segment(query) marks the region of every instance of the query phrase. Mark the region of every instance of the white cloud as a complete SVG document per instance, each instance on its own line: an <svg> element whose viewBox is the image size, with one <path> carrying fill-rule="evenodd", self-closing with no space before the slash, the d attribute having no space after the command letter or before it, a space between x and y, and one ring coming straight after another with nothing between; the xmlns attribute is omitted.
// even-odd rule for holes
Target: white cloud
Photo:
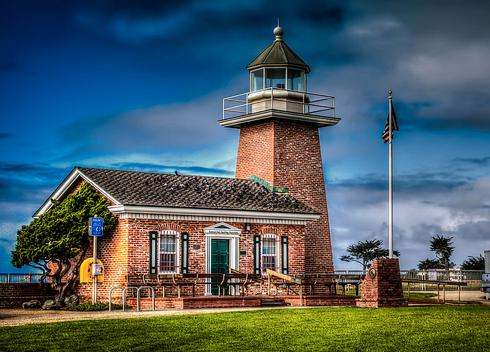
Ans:
<svg viewBox="0 0 490 352"><path fill-rule="evenodd" d="M411 268L416 267L418 261L431 255L428 250L428 244L431 237L438 233L443 233L453 236L456 248L453 260L459 265L468 255L477 255L490 248L490 208L484 204L489 195L490 178L481 178L461 186L456 186L449 190L444 190L435 188L431 191L426 189L413 190L409 192L401 190L395 194L395 248L401 251L401 263L403 268ZM357 241L375 237L387 243L386 234L387 204L384 191L370 188L360 188L353 184L349 186L337 186L333 184L330 188L329 200L331 205L330 212L335 248L336 267L353 267L337 260L345 252L346 245ZM372 204L366 203L364 199L372 199Z"/></svg>

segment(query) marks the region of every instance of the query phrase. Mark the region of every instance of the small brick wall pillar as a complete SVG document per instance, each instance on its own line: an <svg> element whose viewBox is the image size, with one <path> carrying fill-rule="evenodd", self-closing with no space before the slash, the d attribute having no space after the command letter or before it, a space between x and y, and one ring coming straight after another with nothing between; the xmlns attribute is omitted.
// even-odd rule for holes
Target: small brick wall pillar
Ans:
<svg viewBox="0 0 490 352"><path fill-rule="evenodd" d="M380 258L374 260L364 279L361 284L361 298L357 300L356 305L360 307L398 307L407 305L407 301L403 297L403 292L398 259Z"/></svg>

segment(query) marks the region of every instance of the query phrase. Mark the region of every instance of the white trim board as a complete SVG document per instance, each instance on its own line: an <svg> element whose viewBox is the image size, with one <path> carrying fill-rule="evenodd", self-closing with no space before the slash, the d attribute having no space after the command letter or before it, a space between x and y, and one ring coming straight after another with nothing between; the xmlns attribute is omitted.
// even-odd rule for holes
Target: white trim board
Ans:
<svg viewBox="0 0 490 352"><path fill-rule="evenodd" d="M135 206L115 205L113 206L109 206L109 210L116 214L134 214L157 215L191 216L223 217L221 218L254 219L280 220L297 221L311 221L320 219L320 215L316 214L285 213L235 210L206 209L190 208L159 207L141 206Z"/></svg>
<svg viewBox="0 0 490 352"><path fill-rule="evenodd" d="M298 220L280 219L276 219L237 217L208 216L180 215L158 214L149 214L127 213L118 213L117 215L122 219L136 219L157 220L180 221L222 222L233 223L251 223L275 225L306 225L310 220Z"/></svg>
<svg viewBox="0 0 490 352"><path fill-rule="evenodd" d="M84 180L92 186L109 200L116 205L122 204L114 198L101 187L77 168L74 168L61 184L60 184L50 196L36 212L34 213L33 217L38 217L43 214L50 209L53 204L52 200L59 200L74 183L80 178Z"/></svg>

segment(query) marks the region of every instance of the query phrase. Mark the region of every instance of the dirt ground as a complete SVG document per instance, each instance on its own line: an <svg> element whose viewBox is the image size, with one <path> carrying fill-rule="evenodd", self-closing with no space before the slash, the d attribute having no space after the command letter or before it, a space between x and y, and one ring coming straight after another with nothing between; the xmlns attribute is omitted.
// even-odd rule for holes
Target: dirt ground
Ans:
<svg viewBox="0 0 490 352"><path fill-rule="evenodd" d="M58 322L65 321L105 319L132 318L194 314L203 314L220 312L239 311L265 309L285 309L281 307L275 308L226 308L204 309L179 310L175 309L170 309L155 311L142 311L144 312L128 311L124 312L119 310L111 312L107 311L95 312L61 311L45 311L37 309L0 309L0 327L29 324ZM461 301L466 302L490 305L490 301L485 301L483 292L475 291L461 291ZM446 291L446 303L457 303L458 295L458 291ZM310 307L297 307L297 309L312 308ZM442 299L442 290L439 297ZM437 301L435 296L434 301Z"/></svg>
<svg viewBox="0 0 490 352"><path fill-rule="evenodd" d="M490 301L485 300L485 294L480 291L461 291L461 301L470 302L478 302L484 304L490 304ZM445 293L446 301L458 301L458 291L446 291ZM443 298L444 294L441 289L439 293L441 301ZM437 294L437 291L414 291L417 292L428 292L432 293ZM432 298L437 300L437 297Z"/></svg>

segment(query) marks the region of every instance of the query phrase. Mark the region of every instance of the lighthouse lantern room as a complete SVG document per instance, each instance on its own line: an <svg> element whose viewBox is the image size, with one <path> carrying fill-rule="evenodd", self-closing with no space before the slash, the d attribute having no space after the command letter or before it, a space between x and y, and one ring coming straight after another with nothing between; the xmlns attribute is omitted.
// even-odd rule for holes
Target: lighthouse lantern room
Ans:
<svg viewBox="0 0 490 352"><path fill-rule="evenodd" d="M310 72L310 67L283 41L283 29L279 26L274 29L275 40L254 59L247 67L249 74L249 92L228 97L223 100L223 115L219 122L222 126L238 128L243 124L270 118L284 118L316 124L319 127L332 125L336 124L339 120L335 113L335 98L328 95L310 92L307 88L307 76Z"/></svg>

